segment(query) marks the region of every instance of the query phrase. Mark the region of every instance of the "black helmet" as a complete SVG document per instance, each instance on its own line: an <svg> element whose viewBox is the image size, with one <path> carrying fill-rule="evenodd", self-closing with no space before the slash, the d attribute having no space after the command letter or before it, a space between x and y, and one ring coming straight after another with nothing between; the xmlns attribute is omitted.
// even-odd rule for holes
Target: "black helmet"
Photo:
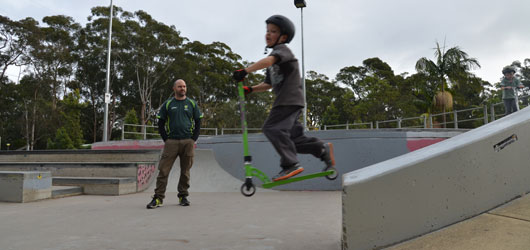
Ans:
<svg viewBox="0 0 530 250"><path fill-rule="evenodd" d="M287 17L280 15L274 15L270 17L266 20L267 25L268 24L272 24L271 23L276 25L280 28L281 34L282 35L287 35L287 39L284 43L289 43L293 38L295 34L295 29L294 25Z"/></svg>
<svg viewBox="0 0 530 250"><path fill-rule="evenodd" d="M503 74L510 73L510 72L514 73L516 72L514 68L515 67L509 66L507 66L503 68L502 73Z"/></svg>

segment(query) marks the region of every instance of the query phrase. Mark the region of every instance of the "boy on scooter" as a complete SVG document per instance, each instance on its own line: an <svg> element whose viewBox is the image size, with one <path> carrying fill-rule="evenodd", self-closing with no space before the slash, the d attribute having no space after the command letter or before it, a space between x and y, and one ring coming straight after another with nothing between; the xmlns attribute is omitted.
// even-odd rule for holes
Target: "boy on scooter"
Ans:
<svg viewBox="0 0 530 250"><path fill-rule="evenodd" d="M293 39L295 32L294 24L287 18L281 15L273 15L266 20L266 48L271 48L272 52L266 57L246 68L235 71L232 76L238 82L244 80L248 73L267 68L265 81L255 86L244 86L245 95L254 92L263 92L272 88L276 97L269 115L262 128L263 132L280 156L281 171L273 177L273 181L288 179L304 171L297 158L297 153L306 154L311 154L325 162L326 166L323 171L333 168L335 164L332 144L323 142L317 138L305 136L303 127L298 120L305 103L298 62L291 50L285 45Z"/></svg>

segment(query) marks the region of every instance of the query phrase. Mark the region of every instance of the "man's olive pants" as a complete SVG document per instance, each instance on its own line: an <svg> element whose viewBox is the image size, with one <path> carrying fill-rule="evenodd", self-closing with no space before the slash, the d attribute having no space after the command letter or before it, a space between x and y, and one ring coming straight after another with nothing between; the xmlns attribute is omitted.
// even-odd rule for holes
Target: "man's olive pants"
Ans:
<svg viewBox="0 0 530 250"><path fill-rule="evenodd" d="M173 165L178 156L180 159L180 177L177 188L178 192L178 197L186 197L189 195L188 191L190 184L190 170L193 164L194 150L194 139L167 139L165 143L162 155L159 164L159 173L157 179L155 192L155 196L161 199L164 199L169 175Z"/></svg>

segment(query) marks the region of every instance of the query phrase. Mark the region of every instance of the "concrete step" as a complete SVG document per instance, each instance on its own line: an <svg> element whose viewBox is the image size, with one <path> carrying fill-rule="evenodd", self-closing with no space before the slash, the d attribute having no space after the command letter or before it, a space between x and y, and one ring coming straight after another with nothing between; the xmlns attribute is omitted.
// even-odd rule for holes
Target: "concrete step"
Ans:
<svg viewBox="0 0 530 250"><path fill-rule="evenodd" d="M102 195L120 195L132 193L136 193L136 184L137 186L136 178L124 177L63 177L53 177L52 184L55 186L79 186L83 188L83 194Z"/></svg>
<svg viewBox="0 0 530 250"><path fill-rule="evenodd" d="M81 195L83 194L83 188L79 186L52 186L52 198L60 198L72 196Z"/></svg>
<svg viewBox="0 0 530 250"><path fill-rule="evenodd" d="M0 171L0 201L13 202L19 202L21 203L43 199L47 199L51 197L52 183L52 177L50 172L46 171Z"/></svg>
<svg viewBox="0 0 530 250"><path fill-rule="evenodd" d="M18 151L0 151L0 162L76 162L80 163L87 162L140 162L144 161L151 162L156 162L159 160L159 156L161 152L161 147L160 149L148 150L50 150Z"/></svg>
<svg viewBox="0 0 530 250"><path fill-rule="evenodd" d="M153 164L155 163L135 162L107 163L105 162L85 162L81 163L71 162L0 162L0 171L50 171L53 176L82 177L113 177L117 176L122 177L133 177L137 176L138 167L143 164Z"/></svg>

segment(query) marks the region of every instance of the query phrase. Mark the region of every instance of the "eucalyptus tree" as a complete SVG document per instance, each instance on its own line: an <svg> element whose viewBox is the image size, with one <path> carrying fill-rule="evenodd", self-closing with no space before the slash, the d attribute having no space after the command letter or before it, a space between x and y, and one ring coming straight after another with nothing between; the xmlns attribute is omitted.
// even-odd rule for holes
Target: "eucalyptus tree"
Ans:
<svg viewBox="0 0 530 250"><path fill-rule="evenodd" d="M411 90L412 86L408 83L402 75L395 75L391 67L379 58L369 58L364 60L362 66L352 66L346 67L340 70L336 77L337 82L346 87L353 92L352 95L347 95L351 101L340 106L334 105L335 110L345 105L350 107L343 110L348 114L348 122L353 122L395 119L399 117L416 114L417 110L414 104L416 98Z"/></svg>
<svg viewBox="0 0 530 250"><path fill-rule="evenodd" d="M308 119L307 124L311 127L320 127L323 123L324 116L331 104L337 102L339 99L344 98L345 90L339 87L326 76L313 71L309 71L306 80L306 94L308 115L307 116Z"/></svg>
<svg viewBox="0 0 530 250"><path fill-rule="evenodd" d="M9 67L21 65L23 56L26 52L27 41L24 38L24 30L18 22L12 20L5 16L0 15L0 79L6 79L0 82L6 82L7 80L6 73Z"/></svg>
<svg viewBox="0 0 530 250"><path fill-rule="evenodd" d="M79 83L81 88L81 93L85 100L89 102L92 110L90 132L92 141L96 141L102 136L103 126L108 126L108 136L112 139L112 133L118 119L125 116L125 113L133 106L141 107L135 104L139 97L134 95L137 93L135 86L130 84L125 77L122 65L129 63L123 56L125 51L131 51L128 41L124 43L124 20L130 18L133 14L124 10L118 6L114 6L113 11L112 32L112 48L110 70L109 89L111 96L108 113L109 117L108 124L103 125L103 110L107 68L107 52L110 10L109 6L96 6L91 9L91 14L88 18L88 22L83 29L81 29L77 37L79 41L77 49L78 57L78 67L76 73L76 79Z"/></svg>
<svg viewBox="0 0 530 250"><path fill-rule="evenodd" d="M433 80L428 83L434 85L436 89L440 89L440 96L443 115L443 124L446 128L446 115L445 117L446 107L452 107L452 96L445 91L452 83L456 83L458 79L463 79L468 78L471 74L469 71L476 68L480 68L480 65L477 59L469 57L467 53L461 50L458 46L445 50L445 46L441 47L439 43L436 43L435 54L435 62L425 57L419 59L416 64L416 70L420 73L430 76Z"/></svg>
<svg viewBox="0 0 530 250"><path fill-rule="evenodd" d="M73 70L75 66L75 61L73 56L73 52L75 47L75 41L72 35L80 29L80 25L74 22L72 17L60 15L54 16L47 16L43 18L43 22L48 26L40 27L32 33L33 39L29 45L29 52L26 58L29 65L28 71L44 82L51 85L52 91L52 109L55 109L58 101L61 95L65 95L67 90L66 87L73 78Z"/></svg>
<svg viewBox="0 0 530 250"><path fill-rule="evenodd" d="M145 12L140 10L135 12L131 15L123 16L123 30L116 34L119 40L120 45L118 50L119 56L123 63L120 64L119 70L123 75L122 77L129 86L134 86L137 90L136 94L141 103L140 112L140 119L141 125L145 125L154 113L147 109L153 109L152 100L153 91L162 87L162 84L168 82L168 77L171 75L169 71L175 65L182 62L183 51L182 45L186 38L180 36L180 32L176 30L175 26L169 26L157 21Z"/></svg>

